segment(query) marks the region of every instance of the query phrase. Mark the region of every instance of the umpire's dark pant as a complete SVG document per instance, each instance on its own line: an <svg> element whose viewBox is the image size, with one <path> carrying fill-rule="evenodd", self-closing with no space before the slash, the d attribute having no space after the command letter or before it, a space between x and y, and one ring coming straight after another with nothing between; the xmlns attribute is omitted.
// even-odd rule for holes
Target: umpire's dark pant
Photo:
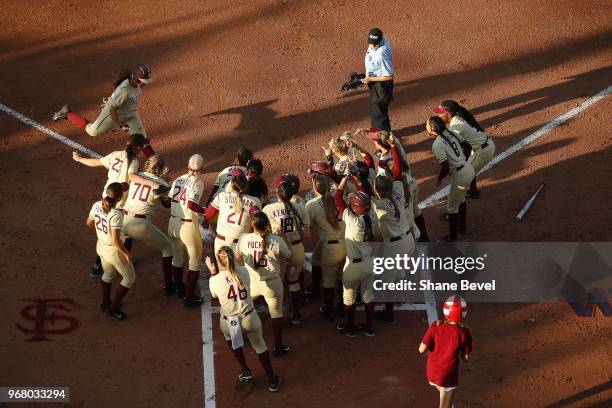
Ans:
<svg viewBox="0 0 612 408"><path fill-rule="evenodd" d="M392 93L393 89L393 80L380 82L371 82L367 84L370 90L369 108L371 119L371 127L390 131L391 129L388 111L389 104L393 99Z"/></svg>

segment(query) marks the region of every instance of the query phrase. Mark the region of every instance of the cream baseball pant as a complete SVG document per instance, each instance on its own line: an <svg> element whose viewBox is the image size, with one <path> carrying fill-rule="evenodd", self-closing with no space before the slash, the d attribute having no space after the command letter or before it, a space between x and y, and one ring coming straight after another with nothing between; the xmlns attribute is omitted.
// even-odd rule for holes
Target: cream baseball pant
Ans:
<svg viewBox="0 0 612 408"><path fill-rule="evenodd" d="M262 326L261 321L256 311L257 310L252 310L248 315L239 317L242 332L247 336L251 345L257 354L260 354L268 350L262 334ZM231 340L228 324L225 316L221 315L220 318L220 327L223 333L225 340L227 341Z"/></svg>
<svg viewBox="0 0 612 408"><path fill-rule="evenodd" d="M465 201L465 195L475 175L474 168L467 162L459 171L455 171L452 178L447 206L447 212L450 214L456 214L460 205Z"/></svg>
<svg viewBox="0 0 612 408"><path fill-rule="evenodd" d="M322 242L320 239L315 246L312 253L311 258L311 263L313 267L317 266L318 267L322 266L321 265L322 249Z"/></svg>
<svg viewBox="0 0 612 408"><path fill-rule="evenodd" d="M488 140L488 146L484 149L480 148L472 149L472 153L468 159L468 163L470 163L474 169L475 173L477 173L487 164L491 161L495 154L495 145L492 139L490 137Z"/></svg>
<svg viewBox="0 0 612 408"><path fill-rule="evenodd" d="M370 303L374 300L373 289L373 280L374 276L373 269L373 257L362 257L360 262L356 262L352 259L347 257L343 271L343 299L344 305L350 306L355 304L357 292L358 289L361 285L361 295L364 303Z"/></svg>
<svg viewBox="0 0 612 408"><path fill-rule="evenodd" d="M224 246L228 246L229 247L233 250L234 254L235 258L236 257L237 249L238 237L223 237L226 239L222 239L217 235L214 241L214 253L218 263L218 258L217 254L220 248Z"/></svg>
<svg viewBox="0 0 612 408"><path fill-rule="evenodd" d="M107 102L100 113L98 117L94 122L90 122L86 127L86 132L91 136L97 136L107 132L113 129L117 126L113 121L110 113L111 103ZM139 133L146 136L146 132L138 113L136 111L134 114L125 117L119 114L119 118L121 122L129 127L129 135Z"/></svg>
<svg viewBox="0 0 612 408"><path fill-rule="evenodd" d="M401 255L405 254L412 256L415 252L416 244L412 233L408 233L401 236L401 239L392 242L390 241L384 241L383 248L383 252L382 256L385 258L395 258L397 254ZM385 269L381 277L384 282L394 282L404 277L406 272L402 269L394 269Z"/></svg>
<svg viewBox="0 0 612 408"><path fill-rule="evenodd" d="M270 317L275 318L283 317L282 305L283 303L283 285L280 277L276 277L269 280L262 281L258 276L251 275L250 284L250 292L253 300L260 296L263 296L269 309Z"/></svg>
<svg viewBox="0 0 612 408"><path fill-rule="evenodd" d="M158 250L162 253L162 257L169 257L173 255L173 249L169 238L160 230L147 218L142 218L134 217L129 213L124 216L124 225L123 230L125 235Z"/></svg>
<svg viewBox="0 0 612 408"><path fill-rule="evenodd" d="M300 291L300 275L303 271L304 259L304 247L301 241L298 243L290 246L292 252L291 257L286 260L281 262L281 269L287 271L284 273L288 286L288 290L291 292Z"/></svg>
<svg viewBox="0 0 612 408"><path fill-rule="evenodd" d="M125 259L116 248L114 245L111 245L98 241L96 247L97 254L100 256L103 270L102 281L107 283L111 283L117 272L122 276L121 285L127 288L131 288L135 280L135 273L133 265L125 260Z"/></svg>
<svg viewBox="0 0 612 408"><path fill-rule="evenodd" d="M412 197L412 210L413 218L418 218L421 214L421 210L418 204L419 201L418 196L419 188L415 178L413 183L409 183L409 190Z"/></svg>
<svg viewBox="0 0 612 408"><path fill-rule="evenodd" d="M172 263L173 267L183 268L187 256L188 259L189 270L195 271L199 271L202 263L203 245L198 223L190 221L184 221L180 218L171 216L169 221L168 234L172 247L172 254L173 258Z"/></svg>
<svg viewBox="0 0 612 408"><path fill-rule="evenodd" d="M320 264L322 273L322 288L334 288L337 281L342 280L342 273L343 267L346 257L345 239L340 240L332 241L320 241L321 245L321 260Z"/></svg>

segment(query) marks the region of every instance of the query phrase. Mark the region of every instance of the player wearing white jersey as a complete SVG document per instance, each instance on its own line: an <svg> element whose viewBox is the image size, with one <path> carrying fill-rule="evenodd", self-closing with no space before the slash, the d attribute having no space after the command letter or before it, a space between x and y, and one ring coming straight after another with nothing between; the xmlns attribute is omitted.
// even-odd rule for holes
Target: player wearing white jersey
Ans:
<svg viewBox="0 0 612 408"><path fill-rule="evenodd" d="M156 207L161 202L169 208L168 192L170 188L168 182L162 178L170 171L165 165L164 158L156 155L149 158L145 163L143 172L138 175L131 175L131 182L128 192L128 197L123 210L124 220L124 231L127 237L132 238L160 251L162 256L163 287L167 295L175 294L176 287L172 279L172 245L168 237L152 223Z"/></svg>
<svg viewBox="0 0 612 408"><path fill-rule="evenodd" d="M103 296L101 306L102 311L107 315L121 320L127 317L120 308L123 299L131 287L135 279L135 274L129 251L124 247L123 222L122 211L115 206L121 199L123 191L121 183L112 183L107 187L105 196L102 200L95 203L91 209L86 221L86 226L95 228L98 240L96 250L101 259L102 267L104 271L101 281ZM116 292L113 300L111 302L111 293L112 281L117 271L122 276L122 280Z"/></svg>
<svg viewBox="0 0 612 408"><path fill-rule="evenodd" d="M246 176L239 170L234 170L231 180L231 192L221 191L206 209L206 217L209 222L217 216L216 236L214 244L215 254L223 246L227 246L235 250L240 235L249 231L251 227L251 216L254 211L262 209L259 199L246 194L248 186Z"/></svg>
<svg viewBox="0 0 612 408"><path fill-rule="evenodd" d="M267 347L262 335L261 321L254 307L251 295L249 272L243 267L238 267L235 261L233 249L223 245L216 254L219 264L219 271L208 256L205 262L211 274L209 282L211 297L219 299L221 310L219 324L228 346L241 366L241 371L238 376L238 381L247 381L253 378L251 371L248 366L243 351L244 342L242 334L246 334L253 348L257 354L258 358L268 377L270 392L278 392L281 382L281 377L275 375L272 366Z"/></svg>
<svg viewBox="0 0 612 408"><path fill-rule="evenodd" d="M144 135L138 133L130 135L123 151L115 151L99 159L82 157L77 151L72 153L73 160L89 167L103 167L107 169L107 180L102 191L102 198L105 197L106 188L112 183L116 182L123 183L129 183L129 176L138 172L139 166L138 155L142 149L148 142ZM90 273L91 277L99 277L103 274L100 258L96 256L96 261ZM122 209L128 194L124 194L117 204L117 208ZM131 251L131 240L127 239L125 246ZM125 190L127 190L127 184L124 184Z"/></svg>
<svg viewBox="0 0 612 408"><path fill-rule="evenodd" d="M170 190L170 218L168 228L168 235L172 244L173 254L172 265L174 281L177 296L184 299L185 306L190 307L202 305L202 298L195 295L197 282L201 266L203 249L202 238L200 232L198 214L204 214L204 209L200 205L204 187L203 182L200 177L204 166L203 156L195 154L190 157L188 164L188 173L181 176L174 181ZM184 284L183 279L183 271L185 263L185 258L188 258L188 271Z"/></svg>
<svg viewBox="0 0 612 408"><path fill-rule="evenodd" d="M342 332L348 337L355 337L358 329L368 336L374 336L373 319L374 314L373 277L373 251L370 241L380 234L375 214L371 206L371 197L363 191L358 191L350 195L348 208L343 199L343 191L347 183L348 177L344 177L340 183L334 197L336 206L345 224L345 240L347 257L343 271L343 298L347 319L347 324L337 324L336 329ZM360 286L366 314L366 323L356 327L354 321L356 294Z"/></svg>
<svg viewBox="0 0 612 408"><path fill-rule="evenodd" d="M240 170L241 172L246 174L248 162L253 158L253 152L249 149L245 147L241 147L237 152L236 158L234 164L223 169L217 176L215 182L207 200L206 205L207 207L220 191L227 190L230 186L230 181L235 170Z"/></svg>
<svg viewBox="0 0 612 408"><path fill-rule="evenodd" d="M465 194L475 175L473 167L467 162L460 145L465 141L447 129L443 120L437 116L432 116L427 122L426 126L427 132L430 136L435 137L432 147L433 153L440 165L440 171L438 178L437 185L439 186L446 175L450 174L452 178L447 208L449 219L449 234L441 239L443 241L456 241L458 232L466 233L466 211Z"/></svg>
<svg viewBox="0 0 612 408"><path fill-rule="evenodd" d="M300 311L301 303L301 287L300 276L303 270L304 260L304 247L302 241L302 230L305 225L306 216L303 203L291 200L297 193L289 175L282 175L275 179L278 201L267 205L263 210L270 222L272 233L283 237L291 249L291 256L286 263L282 262L281 266L282 270L281 275L287 283L292 311L290 319L291 323L295 325L301 324L302 318Z"/></svg>
<svg viewBox="0 0 612 408"><path fill-rule="evenodd" d="M284 345L282 341L283 308L283 283L280 276L281 266L281 261L287 260L291 255L291 251L282 238L270 233L270 221L263 211L253 212L252 219L253 233L246 233L241 236L237 246L236 254L240 257L250 274L250 283L251 295L253 299L263 296L268 306L273 330L275 344L273 350L273 355L277 357L284 355L290 350L289 346Z"/></svg>

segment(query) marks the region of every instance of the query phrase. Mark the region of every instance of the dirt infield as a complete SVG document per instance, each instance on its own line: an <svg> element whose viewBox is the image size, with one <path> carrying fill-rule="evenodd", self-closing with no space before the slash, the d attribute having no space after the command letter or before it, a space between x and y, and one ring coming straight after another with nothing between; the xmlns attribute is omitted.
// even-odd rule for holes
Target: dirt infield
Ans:
<svg viewBox="0 0 612 408"><path fill-rule="evenodd" d="M466 1L452 8L429 2L272 1L266 2L173 2L120 2L6 1L0 7L0 102L101 154L120 149L125 137L116 133L91 139L68 122L51 122L52 112L66 102L91 120L98 114L101 98L110 94L116 73L136 62L150 63L156 82L145 88L140 114L157 151L166 157L174 176L181 175L190 154L201 153L206 161L206 196L218 171L227 165L240 145L249 145L264 162L267 181L288 170L302 175L312 160L322 158L321 146L340 131L369 126L366 91L340 94L339 89L349 71L362 70L366 33L373 26L380 26L392 42L397 75L395 99L390 108L392 125L402 139L424 199L434 192L437 169L423 125L433 106L450 97L461 101L476 114L500 152L612 84L612 8L596 1L512 2ZM72 407L203 407L202 318L199 310L185 310L180 302L162 295L158 254L136 243L134 253L144 261L138 266L136 284L124 302L129 321L113 322L99 313L99 282L86 274L94 257L95 235L83 225L92 203L97 200L106 174L72 162L71 149L0 111L0 171L6 181L0 187L2 216L0 251L0 334L0 385L70 385ZM577 318L566 303L480 304L471 306L467 322L474 332L476 350L471 363L463 368L456 406L487 407L610 406L612 395L610 381L612 323L608 317ZM612 241L612 192L608 174L612 164L612 137L608 128L612 103L608 97L480 176L483 198L469 202L469 241ZM249 385L234 386L238 369L218 329L218 315L213 315L216 406L323 406L356 407L436 406L437 395L424 378L424 360L415 351L428 323L424 312L400 312L398 326L380 326L375 338L345 339L311 306L306 306L304 327L287 327L287 343L294 347L290 355L272 362L286 380L280 394L268 394L254 354L246 356L258 380ZM513 221L516 212L542 181L548 186L521 224ZM424 210L432 237L445 232L440 205ZM165 230L169 213L160 208L155 223ZM264 324L264 335L270 336L269 322Z"/></svg>

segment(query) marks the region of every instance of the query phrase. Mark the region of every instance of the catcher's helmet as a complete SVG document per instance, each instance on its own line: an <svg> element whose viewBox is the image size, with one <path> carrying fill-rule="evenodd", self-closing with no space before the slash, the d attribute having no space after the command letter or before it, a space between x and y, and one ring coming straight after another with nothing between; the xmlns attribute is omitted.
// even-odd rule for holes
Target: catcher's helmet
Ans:
<svg viewBox="0 0 612 408"><path fill-rule="evenodd" d="M368 214L371 206L371 200L369 195L361 191L359 191L353 194L352 194L349 201L349 205L352 211L358 215L362 216Z"/></svg>
<svg viewBox="0 0 612 408"><path fill-rule="evenodd" d="M447 319L454 322L459 322L466 317L467 313L467 305L465 301L461 296L457 295L452 295L447 298L444 304L443 310L444 316Z"/></svg>

